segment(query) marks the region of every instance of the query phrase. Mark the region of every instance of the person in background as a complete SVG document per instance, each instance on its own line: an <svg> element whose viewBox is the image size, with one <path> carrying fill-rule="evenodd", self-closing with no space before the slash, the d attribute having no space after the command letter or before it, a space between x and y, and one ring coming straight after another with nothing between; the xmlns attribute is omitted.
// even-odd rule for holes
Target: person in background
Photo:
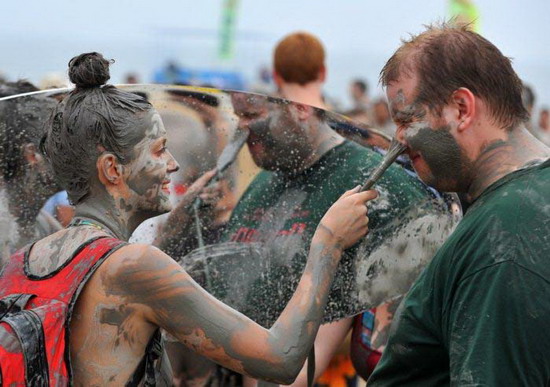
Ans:
<svg viewBox="0 0 550 387"><path fill-rule="evenodd" d="M240 113L239 127L250 129L248 144L254 162L264 170L255 178L239 201L230 219L224 240L246 243L260 240L272 244L281 252L289 256L303 254L302 247L308 243L313 225L330 201L342 193L347 184L363 183L368 173L377 163L379 155L369 148L362 147L345 139L332 130L320 115L309 106L325 108L322 96L322 89L327 73L324 47L318 38L306 32L296 32L286 36L275 47L273 57L273 78L282 97L298 103L280 108L287 113L276 119L269 119L269 109L261 103L255 105L241 98L234 98L235 111ZM316 340L316 368L315 377L320 384L331 384L340 381L354 384L357 380L349 351L351 335L345 340L353 324L353 317L322 325ZM403 187L402 196L416 195L422 192L415 180L402 171L393 168L384 176L382 184L388 192L388 200L398 207L394 193L396 187ZM374 330L378 345L383 347L393 308L388 305L383 305ZM371 225L380 225L391 220L395 214L389 214L375 205L371 210ZM282 203L297 203L294 212L303 215L295 218L285 219L286 215L278 214ZM293 386L305 386L307 381L306 363ZM260 131L255 132L254 128L262 128L265 123L269 128L269 136L262 135ZM270 219L279 219L278 228L269 228ZM287 237L281 237L285 230L295 230L299 233L286 233ZM360 367L368 360L357 357ZM245 385L255 384L251 379L245 379ZM263 214L260 218L246 214ZM329 372L321 376L328 367Z"/></svg>
<svg viewBox="0 0 550 387"><path fill-rule="evenodd" d="M539 115L538 126L537 130L535 134L537 138L548 146L550 146L550 111L547 107L540 110Z"/></svg>
<svg viewBox="0 0 550 387"><path fill-rule="evenodd" d="M74 215L74 207L70 203L68 199L67 191L60 191L55 194L46 201L44 205L43 209L58 220L63 227L65 227L69 224L72 219Z"/></svg>
<svg viewBox="0 0 550 387"><path fill-rule="evenodd" d="M422 273L399 306L393 321L389 339L380 361L368 382L369 386L479 385L500 386L505 385L538 386L547 385L550 378L550 363L548 359L550 316L550 244L548 240L550 233L550 149L535 139L525 127L530 117L522 101L522 85L509 60L494 44L466 27L456 27L443 24L429 26L425 31L403 42L381 71L381 81L386 90L392 116L397 128L397 139L405 145L415 170L423 181L441 191L463 192L471 206L461 222Z"/></svg>
<svg viewBox="0 0 550 387"><path fill-rule="evenodd" d="M391 118L387 102L386 102L385 98L379 98L374 101L372 111L373 115L371 123L374 128L379 130L391 137L394 137L396 128Z"/></svg>
<svg viewBox="0 0 550 387"><path fill-rule="evenodd" d="M345 115L354 120L365 123L372 121L371 113L371 102L368 93L368 83L364 80L360 79L356 79L351 82L349 89L353 105L352 109L348 111L343 113Z"/></svg>
<svg viewBox="0 0 550 387"><path fill-rule="evenodd" d="M529 120L525 124L526 128L534 134L535 128L533 124L533 112L536 100L536 96L533 88L525 83L522 83L522 100L523 104L529 115Z"/></svg>
<svg viewBox="0 0 550 387"><path fill-rule="evenodd" d="M250 87L250 92L257 93L267 95L271 95L275 92L272 80L272 73L268 66L261 66L257 72L256 80Z"/></svg>
<svg viewBox="0 0 550 387"><path fill-rule="evenodd" d="M44 237L62 228L59 222L51 215L42 209L47 199L60 189L54 178L50 167L39 149L40 138L45 134L44 126L57 101L51 98L40 95L11 99L0 102L0 108L2 119L0 123L0 161L1 193L5 206L2 217L8 232L0 235L1 245L11 252L31 242ZM5 97L17 94L39 91L35 86L27 81L22 80L17 82L8 82L0 85L0 97Z"/></svg>
<svg viewBox="0 0 550 387"><path fill-rule="evenodd" d="M125 75L124 82L126 84L137 84L142 83L138 74L134 72L130 72Z"/></svg>
<svg viewBox="0 0 550 387"><path fill-rule="evenodd" d="M273 79L279 92L279 97L293 101L324 109L326 108L322 92L323 86L326 80L327 72L325 64L325 51L321 41L311 34L304 32L297 32L288 35L278 43L274 51L273 58Z"/></svg>

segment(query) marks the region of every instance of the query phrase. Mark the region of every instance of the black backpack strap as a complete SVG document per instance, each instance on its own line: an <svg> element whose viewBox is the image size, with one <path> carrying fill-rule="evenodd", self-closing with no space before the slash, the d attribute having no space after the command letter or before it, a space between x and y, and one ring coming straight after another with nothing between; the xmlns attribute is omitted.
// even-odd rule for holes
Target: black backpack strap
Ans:
<svg viewBox="0 0 550 387"><path fill-rule="evenodd" d="M13 314L11 313L3 317L3 321L10 325L14 331L21 345L23 351L25 363L25 375L26 381L29 386L45 387L49 385L49 381L48 364L46 355L43 326L40 318L32 310L23 310Z"/></svg>
<svg viewBox="0 0 550 387"><path fill-rule="evenodd" d="M4 318L6 315L19 312L24 309L29 300L35 296L32 294L13 294L0 300L0 320Z"/></svg>
<svg viewBox="0 0 550 387"><path fill-rule="evenodd" d="M156 386L157 378L159 372L162 365L162 357L164 350L164 342L160 330L156 330L149 342L146 348L144 357L139 363L130 380L126 383L126 387L138 387L143 380L143 386L150 387ZM155 362L157 363L155 367Z"/></svg>
<svg viewBox="0 0 550 387"><path fill-rule="evenodd" d="M315 361L315 347L313 344L312 347L308 356L307 363L307 386L309 387L313 387L313 386L315 382L315 370L316 366Z"/></svg>

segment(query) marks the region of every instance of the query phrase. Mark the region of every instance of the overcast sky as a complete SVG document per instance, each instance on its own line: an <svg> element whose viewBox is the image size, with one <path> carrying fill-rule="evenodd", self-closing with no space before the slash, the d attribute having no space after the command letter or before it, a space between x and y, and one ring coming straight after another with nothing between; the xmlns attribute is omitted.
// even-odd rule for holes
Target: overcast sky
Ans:
<svg viewBox="0 0 550 387"><path fill-rule="evenodd" d="M354 77L364 77L371 83L375 95L381 92L376 87L378 74L385 61L398 46L401 38L422 30L422 25L447 17L447 0L379 0L240 0L238 12L235 58L223 63L217 57L218 32L221 16L221 0L158 0L154 1L126 0L65 1L57 0L2 0L0 7L2 22L0 26L0 71L10 79L25 77L37 83L48 72L65 72L68 60L74 55L87 51L99 51L117 60L112 69L112 83L121 82L125 73L136 70L145 82L150 80L154 69L171 59L189 67L237 69L243 72L249 81L253 82L258 66L270 63L272 48L281 37L292 31L307 30L319 36L327 48L328 82L325 92L347 104L347 83ZM550 106L550 0L475 0L481 14L481 33L498 46L505 55L513 57L516 70L525 81L533 85L540 103Z"/></svg>

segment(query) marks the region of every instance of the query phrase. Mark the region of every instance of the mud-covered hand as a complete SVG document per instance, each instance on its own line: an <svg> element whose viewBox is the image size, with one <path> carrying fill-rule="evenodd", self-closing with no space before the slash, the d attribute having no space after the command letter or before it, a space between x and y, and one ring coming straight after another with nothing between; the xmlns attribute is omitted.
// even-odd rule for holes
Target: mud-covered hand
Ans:
<svg viewBox="0 0 550 387"><path fill-rule="evenodd" d="M205 192L209 192L212 191L211 187L207 187L207 186L217 173L216 168L205 173L200 177L196 180L193 183L188 189L183 196L181 204L185 206L191 204L198 197L203 196ZM209 197L209 195L206 196Z"/></svg>
<svg viewBox="0 0 550 387"><path fill-rule="evenodd" d="M217 205L219 201L222 197L224 192L224 188L221 179L212 184L208 185L202 189L199 195L198 195L202 202L206 205L213 207Z"/></svg>
<svg viewBox="0 0 550 387"><path fill-rule="evenodd" d="M161 227L153 243L153 244L169 254L176 254L171 250L172 246L176 246L180 244L183 239L189 236L188 228L192 224L191 219L191 211L192 205L195 200L203 190L206 185L213 179L217 171L215 169L205 173L200 177L191 185L183 196L180 202L170 213L169 217Z"/></svg>
<svg viewBox="0 0 550 387"><path fill-rule="evenodd" d="M316 234L327 233L344 249L352 246L368 233L368 213L367 202L377 197L378 193L374 190L359 192L359 186L354 189L347 191L331 206L322 219L317 229Z"/></svg>

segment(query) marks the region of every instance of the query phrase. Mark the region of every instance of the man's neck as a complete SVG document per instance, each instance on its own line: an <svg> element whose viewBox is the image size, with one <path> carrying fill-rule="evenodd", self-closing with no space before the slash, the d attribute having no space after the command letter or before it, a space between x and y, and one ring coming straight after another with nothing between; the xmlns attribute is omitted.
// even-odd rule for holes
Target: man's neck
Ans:
<svg viewBox="0 0 550 387"><path fill-rule="evenodd" d="M536 139L524 128L520 127L507 133L504 139L498 139L485 143L481 148L478 156L472 165L473 178L467 193L469 200L473 201L489 186L506 175L522 168L531 163L538 161L543 161L550 158L550 149Z"/></svg>
<svg viewBox="0 0 550 387"><path fill-rule="evenodd" d="M319 81L315 81L302 85L295 83L283 83L279 85L281 97L294 102L305 104L318 108L323 109L327 108L322 98L322 88L323 82ZM315 132L315 145L310 157L302 164L302 168L288 173L290 175L299 173L316 164L321 158L325 154L330 150L343 142L344 138L335 132L324 122L320 122L319 127Z"/></svg>
<svg viewBox="0 0 550 387"><path fill-rule="evenodd" d="M313 81L305 85L301 85L296 83L283 83L280 87L280 93L283 98L296 102L305 104L326 110L326 106L322 98L322 82L318 81Z"/></svg>
<svg viewBox="0 0 550 387"><path fill-rule="evenodd" d="M290 176L297 175L316 164L327 152L344 142L346 140L341 136L335 132L325 123L320 123L320 128L318 130L314 148L310 155L307 159L300 163L300 167L291 171L284 171L283 174Z"/></svg>
<svg viewBox="0 0 550 387"><path fill-rule="evenodd" d="M316 149L315 154L313 160L310 164L310 166L314 164L319 161L319 159L329 151L338 145L344 142L345 139L340 135L327 127L322 130L322 135L320 136L320 140ZM327 125L323 123L322 125Z"/></svg>

